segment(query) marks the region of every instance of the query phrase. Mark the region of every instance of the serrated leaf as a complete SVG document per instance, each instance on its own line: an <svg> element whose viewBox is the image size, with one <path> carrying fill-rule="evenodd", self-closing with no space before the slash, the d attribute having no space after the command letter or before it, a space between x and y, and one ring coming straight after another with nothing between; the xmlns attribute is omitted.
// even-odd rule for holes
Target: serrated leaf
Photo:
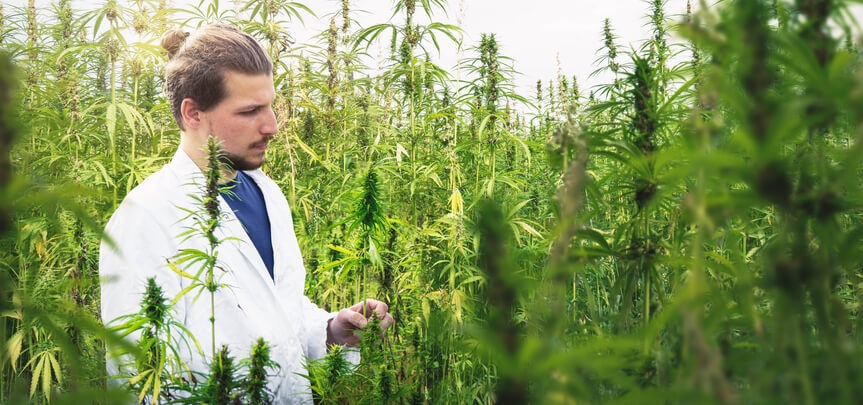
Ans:
<svg viewBox="0 0 863 405"><path fill-rule="evenodd" d="M200 286L196 284L192 284L183 289L171 302L170 305L172 306L176 304L176 302L186 294L195 288Z"/></svg>
<svg viewBox="0 0 863 405"><path fill-rule="evenodd" d="M173 271L179 275L183 277L191 279L195 279L196 278L192 275L187 273L178 267L174 264L170 262L167 262L166 265ZM184 261L189 259L180 259L177 263L181 263Z"/></svg>
<svg viewBox="0 0 863 405"><path fill-rule="evenodd" d="M369 246L368 252L371 263L377 266L381 266L383 264L374 240L370 237L368 238Z"/></svg>
<svg viewBox="0 0 863 405"><path fill-rule="evenodd" d="M137 402L141 403L149 388L153 381L153 377L155 374L155 372L151 373L149 377L146 381L139 395L139 401Z"/></svg>
<svg viewBox="0 0 863 405"><path fill-rule="evenodd" d="M117 118L117 105L113 103L108 105L106 113L106 124L110 142L112 146L115 145L116 124Z"/></svg>
<svg viewBox="0 0 863 405"><path fill-rule="evenodd" d="M486 279L482 276L476 275L468 278L464 280L460 283L459 287L462 287L468 284L479 281L483 281Z"/></svg>
<svg viewBox="0 0 863 405"><path fill-rule="evenodd" d="M148 369L129 379L128 382L130 385L134 385L153 371L152 369Z"/></svg>
<svg viewBox="0 0 863 405"><path fill-rule="evenodd" d="M62 376L60 367L58 362L53 354L49 354L48 357L49 355L50 364L53 370L55 378L56 379L58 384L62 384Z"/></svg>
<svg viewBox="0 0 863 405"><path fill-rule="evenodd" d="M424 298L421 304L423 317L427 322L430 318L430 306L428 298Z"/></svg>
<svg viewBox="0 0 863 405"><path fill-rule="evenodd" d="M161 391L161 378L156 377L153 389L153 403L158 404L159 402L159 398Z"/></svg>
<svg viewBox="0 0 863 405"><path fill-rule="evenodd" d="M51 377L50 362L44 358L48 356L46 353L43 357L43 363L42 367L44 368L42 371L42 387L43 393L50 404L50 395Z"/></svg>
<svg viewBox="0 0 863 405"><path fill-rule="evenodd" d="M36 367L33 368L33 374L31 380L30 393L30 397L32 398L37 388L40 378L39 378L42 371L42 365L44 361L44 357L40 357L40 359L37 363Z"/></svg>
<svg viewBox="0 0 863 405"><path fill-rule="evenodd" d="M463 215L463 207L464 203L462 195L458 188L453 188L452 192L449 198L450 205L452 214Z"/></svg>
<svg viewBox="0 0 863 405"><path fill-rule="evenodd" d="M443 184L441 180L437 174L435 173L431 173L427 176L439 187L443 187Z"/></svg>
<svg viewBox="0 0 863 405"><path fill-rule="evenodd" d="M455 290L452 295L451 302L455 309L454 312L457 321L460 323L462 322L463 308L463 304L465 297L464 292L460 290Z"/></svg>
<svg viewBox="0 0 863 405"><path fill-rule="evenodd" d="M356 253L345 248L344 247L328 244L327 247L331 249L339 252L349 256L356 256Z"/></svg>
<svg viewBox="0 0 863 405"><path fill-rule="evenodd" d="M598 244L605 249L610 251L611 249L606 240L604 236L597 231L593 229L581 229L577 231L577 235L584 238L594 242Z"/></svg>
<svg viewBox="0 0 863 405"><path fill-rule="evenodd" d="M22 344L23 340L23 334L21 330L19 330L10 338L7 344L7 352L10 357L10 361L13 371L17 373L17 361L21 353Z"/></svg>
<svg viewBox="0 0 863 405"><path fill-rule="evenodd" d="M539 232L529 224L525 222L521 221L514 221L512 222L520 226L526 231L531 234L537 237L542 237L541 233Z"/></svg>

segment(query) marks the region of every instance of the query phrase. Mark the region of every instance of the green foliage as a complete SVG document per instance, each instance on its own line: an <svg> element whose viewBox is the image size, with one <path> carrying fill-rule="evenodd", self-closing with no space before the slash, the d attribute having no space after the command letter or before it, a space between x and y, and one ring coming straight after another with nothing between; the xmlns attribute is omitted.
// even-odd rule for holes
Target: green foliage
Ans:
<svg viewBox="0 0 863 405"><path fill-rule="evenodd" d="M339 403L340 399L345 397L348 386L348 377L351 371L351 366L343 356L343 347L335 346L329 349L326 357L319 361L312 360L307 368L308 374L305 376L309 379L313 397L318 403L327 404Z"/></svg>
<svg viewBox="0 0 863 405"><path fill-rule="evenodd" d="M248 359L248 372L243 385L245 400L247 404L256 405L265 405L271 403L271 398L272 394L267 386L268 369L275 368L277 365L270 358L270 346L260 337L254 346L253 346Z"/></svg>
<svg viewBox="0 0 863 405"><path fill-rule="evenodd" d="M361 239L372 238L378 239L381 232L387 228L387 221L384 213L384 209L381 203L379 178L375 170L375 165L372 163L363 179L358 200L352 216L353 220L349 229L349 232L358 226L361 231Z"/></svg>
<svg viewBox="0 0 863 405"><path fill-rule="evenodd" d="M408 391L408 387L402 386L395 380L393 366L396 360L390 347L388 351L388 340L380 327L380 320L373 314L368 325L358 332L360 336L360 342L357 348L350 349L338 346L331 347L326 357L318 361L311 361L305 376L310 382L313 395L316 401L323 404L344 403L373 404L388 404L399 403ZM357 350L362 361L355 366L348 362L345 357L345 350Z"/></svg>
<svg viewBox="0 0 863 405"><path fill-rule="evenodd" d="M274 105L282 132L270 143L265 170L288 196L308 273L306 295L332 311L374 294L387 300L396 322L382 339L373 325L362 333L361 363L353 368L336 347L307 371L314 397L321 403L599 403L854 403L861 395L861 262L861 98L863 83L846 1L734 0L687 13L677 26L663 0L644 2L651 36L630 51L619 47L610 18L604 22L596 69L613 77L589 95L561 71L527 99L513 90L511 61L493 34L484 34L461 68L459 83L427 53L445 37L457 42L460 29L434 21L446 1L396 1L393 20L357 28L347 1L336 5L342 18L319 37L320 47L292 48L288 24L331 11L288 1L249 1L236 11L215 1L175 11L162 4L111 1L92 11L75 10L68 1L56 0L51 18L34 6L1 8L0 39L19 67L20 78L0 69L0 288L2 360L0 402L23 398L48 403L104 389L103 340L118 340L96 326L98 307L96 259L99 230L125 193L160 167L178 146L178 133L160 87L164 56L148 42L182 21L188 27L220 20L255 34L274 58L277 95ZM224 350L213 354L212 372L195 384L172 358L175 349L188 345L154 284L141 312L126 319L123 333L142 335L140 346L124 348L135 371L125 384L156 403L167 393L191 392L190 401L269 402L267 344L258 342L247 360L234 362ZM218 246L217 147L212 142L209 182L188 212L197 225L187 233L210 241L207 252L180 252L171 265L194 281L196 295L221 287L212 271ZM363 69L364 48L378 38L388 41L392 58L376 73ZM669 35L676 30L688 41L686 50ZM132 30L141 39L126 39L121 32ZM17 80L20 96L7 91Z"/></svg>
<svg viewBox="0 0 863 405"><path fill-rule="evenodd" d="M500 403L526 403L528 398L528 386L522 369L508 360L514 359L522 344L523 333L514 315L519 305L519 292L523 289L521 275L512 268L508 250L508 242L509 234L503 214L497 204L489 200L481 200L477 211L478 219L476 224L480 245L478 255L478 264L484 271L487 282L485 296L481 298L487 306L488 310L483 327L476 328L484 330L484 338L480 344L482 352L491 357L498 370L498 379L495 389L495 396Z"/></svg>
<svg viewBox="0 0 863 405"><path fill-rule="evenodd" d="M235 366L226 346L222 346L213 360L211 366L209 377L202 391L204 395L202 402L216 404L224 404L235 403L239 395L240 385L239 387Z"/></svg>
<svg viewBox="0 0 863 405"><path fill-rule="evenodd" d="M136 393L138 404L148 398L154 403L159 403L161 398L171 398L176 394L182 378L191 375L191 371L183 361L182 352L191 352L198 344L182 323L175 320L171 314L171 305L163 294L162 288L157 285L154 278L148 278L147 287L141 302L141 309L139 313L121 317L116 321L123 322L114 328L121 337L136 337L138 341L136 350L132 351L119 348L108 353L119 364L119 370L124 371L130 370L132 374L125 383Z"/></svg>
<svg viewBox="0 0 863 405"><path fill-rule="evenodd" d="M0 344L3 348L0 367L0 401L18 403L29 402L46 403L50 401L59 403L76 401L110 403L126 402L126 395L104 387L104 354L97 339L118 340L116 335L104 330L86 306L92 305L91 292L80 279L94 274L87 271L90 260L87 253L88 242L76 242L73 250L71 239L86 236L82 225L92 226L93 222L89 212L81 208L78 198L84 198L88 194L80 187L71 187L61 183L49 186L32 173L21 174L19 168L12 164L16 156L14 152L24 133L19 112L27 97L16 91L19 68L15 68L10 53L0 51L0 193L3 197L0 206L0 289ZM28 10L28 21L34 26L32 3ZM72 277L72 282L61 282L65 273ZM45 218L44 212L53 214L53 218Z"/></svg>

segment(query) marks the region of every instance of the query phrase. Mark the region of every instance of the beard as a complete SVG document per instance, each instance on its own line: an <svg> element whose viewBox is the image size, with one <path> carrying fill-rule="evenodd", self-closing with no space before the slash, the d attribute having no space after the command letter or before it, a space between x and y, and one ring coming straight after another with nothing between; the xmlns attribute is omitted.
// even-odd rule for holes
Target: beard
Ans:
<svg viewBox="0 0 863 405"><path fill-rule="evenodd" d="M252 161L241 155L233 153L225 149L219 140L220 162L228 167L232 170L240 170L242 171L255 170L261 167L265 161L265 151L261 161ZM246 152L265 142L269 142L275 136L270 136L263 142L257 142L248 146ZM220 140L225 138L218 136L210 127L209 136L213 137Z"/></svg>
<svg viewBox="0 0 863 405"><path fill-rule="evenodd" d="M252 162L245 158L240 156L223 150L222 162L227 165L233 170L239 170L244 171L257 169L263 164L265 160L263 159L259 162Z"/></svg>

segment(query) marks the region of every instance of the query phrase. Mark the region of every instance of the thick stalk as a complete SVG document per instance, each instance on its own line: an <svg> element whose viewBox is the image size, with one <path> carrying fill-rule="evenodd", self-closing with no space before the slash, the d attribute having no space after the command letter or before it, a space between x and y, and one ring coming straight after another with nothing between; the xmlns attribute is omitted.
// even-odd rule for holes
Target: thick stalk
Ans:
<svg viewBox="0 0 863 405"><path fill-rule="evenodd" d="M136 75L134 80L133 97L133 105L138 106L139 77ZM136 133L133 129L132 133L131 148L131 157L130 161L132 162L135 160L136 152ZM133 125L131 122L129 125Z"/></svg>
<svg viewBox="0 0 863 405"><path fill-rule="evenodd" d="M494 143L492 143L490 148L491 152L490 154L491 182L490 193L489 197L493 199L494 192L494 188L496 180L496 148Z"/></svg>
<svg viewBox="0 0 863 405"><path fill-rule="evenodd" d="M794 321L792 329L794 334L794 345L798 355L794 357L798 360L797 369L799 373L799 377L806 405L813 405L817 403L814 398L813 389L813 384L809 374L808 362L807 359L805 345L801 331L801 326L797 315L792 315Z"/></svg>
<svg viewBox="0 0 863 405"><path fill-rule="evenodd" d="M212 358L216 359L215 331L215 315L214 296L215 292L214 289L210 288L210 305L211 315L210 319L211 327L211 338ZM212 270L214 266L210 265L208 271L208 285L212 286L213 279L212 275L213 271Z"/></svg>
<svg viewBox="0 0 863 405"><path fill-rule="evenodd" d="M111 145L112 167L112 176L115 183L113 189L113 206L116 210L118 203L118 186L119 182L117 176L117 165L116 130L116 123L114 123L114 134L110 140ZM115 71L116 63L113 56L111 62L110 79L111 101L111 105L116 106L116 86Z"/></svg>
<svg viewBox="0 0 863 405"><path fill-rule="evenodd" d="M215 295L216 287L214 281L215 253L216 245L213 238L210 238L210 257L207 269L206 278L207 276L207 288L210 294L210 309L211 315L209 319L211 326L211 339L212 359L217 359L216 353L215 336Z"/></svg>
<svg viewBox="0 0 863 405"><path fill-rule="evenodd" d="M416 167L415 163L416 153L415 118L415 105L414 90L410 88L409 107L409 115L410 135L411 149L409 158L411 163L411 183L415 188L416 176ZM415 221L415 225L419 227L419 220L417 217L416 202L416 198L411 198L411 207L412 217ZM412 59L413 59L412 48L411 49L411 60L410 65L411 85L414 86L414 79L415 81Z"/></svg>
<svg viewBox="0 0 863 405"><path fill-rule="evenodd" d="M648 261L647 265L644 264L645 258L642 256L641 260L644 267L643 275L644 275L645 294L644 303L644 327L647 327L650 319L650 315L651 283L651 274L652 264ZM645 248L648 253L651 249L650 241L649 218L649 214L645 212L644 224L645 240Z"/></svg>

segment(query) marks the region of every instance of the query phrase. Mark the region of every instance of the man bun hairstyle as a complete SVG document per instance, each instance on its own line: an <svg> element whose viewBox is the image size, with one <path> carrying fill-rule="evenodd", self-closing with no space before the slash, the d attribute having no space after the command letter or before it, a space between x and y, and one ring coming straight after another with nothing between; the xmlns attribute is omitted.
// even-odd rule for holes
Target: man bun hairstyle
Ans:
<svg viewBox="0 0 863 405"><path fill-rule="evenodd" d="M160 45L168 51L169 60L173 58L189 36L190 32L185 32L180 29L170 29L161 38Z"/></svg>
<svg viewBox="0 0 863 405"><path fill-rule="evenodd" d="M200 110L207 111L215 106L227 96L224 84L224 72L231 71L246 74L273 74L273 64L266 52L253 37L232 26L223 24L213 24L200 28L191 34L178 29L169 30L161 37L161 46L168 51L169 59L165 69L166 94L176 121L181 130L185 130L181 110L182 101L186 98L194 100Z"/></svg>

